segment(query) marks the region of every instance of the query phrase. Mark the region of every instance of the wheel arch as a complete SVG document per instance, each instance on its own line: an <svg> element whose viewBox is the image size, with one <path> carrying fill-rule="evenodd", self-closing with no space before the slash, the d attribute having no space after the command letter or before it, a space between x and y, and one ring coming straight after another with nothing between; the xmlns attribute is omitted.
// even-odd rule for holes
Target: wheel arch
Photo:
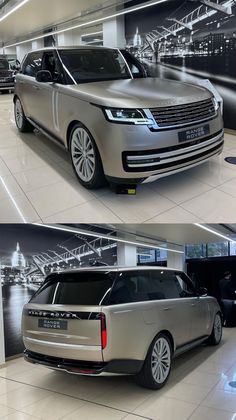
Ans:
<svg viewBox="0 0 236 420"><path fill-rule="evenodd" d="M81 121L77 120L72 120L69 124L67 128L66 135L66 146L69 151L69 143L70 135L72 131L74 126L77 124L81 124L83 125Z"/></svg>
<svg viewBox="0 0 236 420"><path fill-rule="evenodd" d="M170 331L164 329L159 331L158 331L153 338L150 344L149 345L148 349L147 349L145 358L146 358L149 350L153 342L159 334L163 334L164 335L169 339L171 346L172 352L172 356L175 350L175 344L173 336Z"/></svg>

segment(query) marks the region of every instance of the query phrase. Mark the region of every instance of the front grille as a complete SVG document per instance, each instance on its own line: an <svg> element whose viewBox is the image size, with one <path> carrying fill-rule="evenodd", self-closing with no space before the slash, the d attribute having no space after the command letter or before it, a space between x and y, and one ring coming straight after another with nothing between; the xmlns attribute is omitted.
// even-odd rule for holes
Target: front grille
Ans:
<svg viewBox="0 0 236 420"><path fill-rule="evenodd" d="M179 105L175 106L163 107L150 109L151 112L158 126L161 128L176 126L183 126L186 124L196 123L205 120L212 118L216 116L216 112L214 104L212 99L208 99L206 100L189 104Z"/></svg>

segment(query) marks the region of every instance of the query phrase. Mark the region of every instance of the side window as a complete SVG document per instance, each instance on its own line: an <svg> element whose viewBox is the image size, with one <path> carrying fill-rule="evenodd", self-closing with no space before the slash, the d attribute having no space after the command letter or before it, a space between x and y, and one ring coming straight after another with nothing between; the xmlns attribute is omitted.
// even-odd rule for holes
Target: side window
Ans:
<svg viewBox="0 0 236 420"><path fill-rule="evenodd" d="M51 74L53 78L53 80L59 83L64 83L64 73L59 62L59 60L57 56L56 56L54 52L47 52L45 53L44 53L42 61L42 70L45 70L50 71Z"/></svg>
<svg viewBox="0 0 236 420"><path fill-rule="evenodd" d="M118 274L118 277L112 290L108 304L112 305L125 303L145 301L149 300L147 293L147 285L149 281L149 271L125 271Z"/></svg>
<svg viewBox="0 0 236 420"><path fill-rule="evenodd" d="M196 292L195 292L193 284L192 284L190 279L182 272L176 272L175 275L175 281L179 291L180 295L180 297L192 297L196 296Z"/></svg>
<svg viewBox="0 0 236 420"><path fill-rule="evenodd" d="M150 300L169 299L175 299L180 297L180 290L176 281L175 273L173 271L163 270L152 270L151 273L151 279L149 293Z"/></svg>
<svg viewBox="0 0 236 420"><path fill-rule="evenodd" d="M36 77L37 72L41 70L42 66L42 53L38 52L34 52L36 53L30 53L26 58L23 64L22 71L23 74L28 76L35 77Z"/></svg>
<svg viewBox="0 0 236 420"><path fill-rule="evenodd" d="M143 78L147 77L146 71L144 67L141 62L140 62L131 54L126 50L121 50L121 52L127 63L129 67L134 78Z"/></svg>

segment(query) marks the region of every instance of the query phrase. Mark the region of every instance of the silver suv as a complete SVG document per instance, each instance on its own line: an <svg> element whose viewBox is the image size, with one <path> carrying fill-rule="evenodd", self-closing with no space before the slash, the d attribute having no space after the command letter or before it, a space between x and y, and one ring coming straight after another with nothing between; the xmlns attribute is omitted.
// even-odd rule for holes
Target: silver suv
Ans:
<svg viewBox="0 0 236 420"><path fill-rule="evenodd" d="M223 124L218 102L208 90L198 86L154 78L148 78L142 65L127 51L97 47L86 47L44 49L29 53L24 59L21 72L16 78L16 86L14 99L16 125L21 132L29 131L37 128L50 138L62 144L69 150L75 172L82 184L88 188L97 188L104 184L105 179L114 184L137 184L150 181L197 165L213 156L221 153L224 141Z"/></svg>
<svg viewBox="0 0 236 420"><path fill-rule="evenodd" d="M24 354L27 361L71 373L84 375L115 374L134 374L141 385L153 389L158 389L165 384L169 376L173 357L204 341L217 345L221 341L222 331L222 320L221 311L215 298L207 296L206 290L195 290L191 281L186 274L180 271L157 267L139 268L126 268L102 267L50 274L28 304L24 306L22 320L23 339L26 349Z"/></svg>

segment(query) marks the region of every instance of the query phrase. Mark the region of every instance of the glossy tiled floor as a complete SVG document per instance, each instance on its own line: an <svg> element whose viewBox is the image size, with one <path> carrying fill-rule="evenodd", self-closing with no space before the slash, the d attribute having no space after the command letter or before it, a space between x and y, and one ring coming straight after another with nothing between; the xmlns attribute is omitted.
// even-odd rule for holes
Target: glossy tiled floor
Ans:
<svg viewBox="0 0 236 420"><path fill-rule="evenodd" d="M221 157L213 158L210 162L180 174L171 176L151 184L140 186L136 197L121 196L115 194L108 187L97 191L87 191L78 183L72 170L67 152L55 145L39 133L19 134L14 126L12 107L12 95L0 95L0 222L33 222L37 221L52 222L95 222L99 223L126 222L140 223L145 222L182 222L191 223L199 221L212 222L235 222L236 206L236 166L228 164L224 161L224 156L236 156L236 136L227 134L224 153Z"/></svg>
<svg viewBox="0 0 236 420"><path fill-rule="evenodd" d="M32 420L36 418L46 420L55 420L59 419L70 420L117 420L121 419L132 420L150 419L163 420L236 420L236 389L229 386L229 382L236 379L236 329L225 329L222 343L217 347L201 346L174 360L172 373L166 386L161 391L152 391L137 386L132 377L102 377L98 378L74 376L48 370L42 367L36 367L25 362L22 358L9 362L6 367L0 369L0 418L12 420Z"/></svg>

